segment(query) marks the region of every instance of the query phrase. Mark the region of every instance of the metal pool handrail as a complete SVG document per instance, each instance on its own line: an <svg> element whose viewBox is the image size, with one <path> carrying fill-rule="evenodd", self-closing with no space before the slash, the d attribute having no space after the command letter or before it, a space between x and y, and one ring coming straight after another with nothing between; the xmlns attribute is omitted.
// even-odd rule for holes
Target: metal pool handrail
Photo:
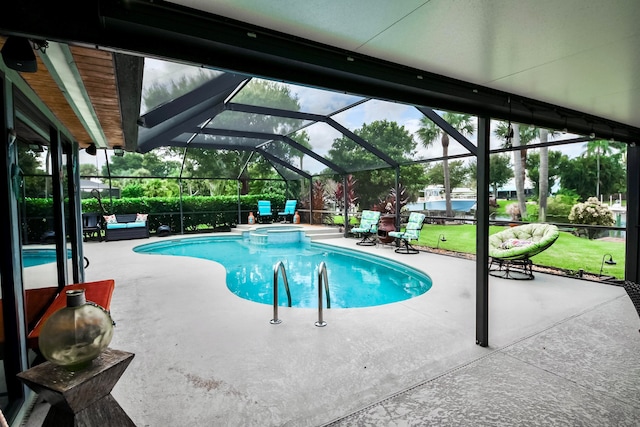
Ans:
<svg viewBox="0 0 640 427"><path fill-rule="evenodd" d="M326 326L326 323L323 319L323 312L322 283L324 278L324 285L327 303L327 309L331 308L330 307L330 299L329 286L328 282L326 264L323 262L321 262L318 267L318 320L315 324L315 326L322 327Z"/></svg>
<svg viewBox="0 0 640 427"><path fill-rule="evenodd" d="M291 295L285 268L283 262L279 261L274 265L273 294L273 319L269 320L271 324L278 324L282 322L282 320L278 318L278 272L281 271L282 272L283 280L288 300L288 306L291 307L292 303Z"/></svg>

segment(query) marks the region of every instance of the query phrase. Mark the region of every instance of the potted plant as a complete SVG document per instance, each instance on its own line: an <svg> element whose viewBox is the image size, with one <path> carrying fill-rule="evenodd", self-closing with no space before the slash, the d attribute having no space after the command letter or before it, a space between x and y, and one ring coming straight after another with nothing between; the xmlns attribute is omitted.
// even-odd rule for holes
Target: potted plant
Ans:
<svg viewBox="0 0 640 427"><path fill-rule="evenodd" d="M350 210L355 204L358 198L355 193L355 186L357 181L352 175L348 175L346 179L346 194L344 187L342 183L337 183L335 188L334 195L337 205L341 212L343 211L344 207L345 195L346 195L347 209ZM344 232L344 227L346 226L348 232L352 226L350 217L345 225L343 222L339 227L340 233Z"/></svg>
<svg viewBox="0 0 640 427"><path fill-rule="evenodd" d="M389 243L393 241L393 237L388 236L388 232L396 230L395 224L396 212L400 212L408 202L409 199L406 194L408 189L401 184L399 184L397 193L395 188L392 188L386 198L379 201L377 205L373 207L373 210L377 210L381 212L379 231L379 240L383 243Z"/></svg>

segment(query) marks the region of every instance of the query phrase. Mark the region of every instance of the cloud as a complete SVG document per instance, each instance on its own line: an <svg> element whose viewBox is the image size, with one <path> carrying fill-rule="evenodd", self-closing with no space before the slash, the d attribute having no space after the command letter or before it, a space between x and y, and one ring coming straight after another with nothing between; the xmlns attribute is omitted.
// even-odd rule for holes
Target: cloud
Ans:
<svg viewBox="0 0 640 427"><path fill-rule="evenodd" d="M292 85L288 85L292 95L297 96L301 107L301 111L309 113L326 115L332 113L355 103L362 99L361 97L330 91L301 86Z"/></svg>

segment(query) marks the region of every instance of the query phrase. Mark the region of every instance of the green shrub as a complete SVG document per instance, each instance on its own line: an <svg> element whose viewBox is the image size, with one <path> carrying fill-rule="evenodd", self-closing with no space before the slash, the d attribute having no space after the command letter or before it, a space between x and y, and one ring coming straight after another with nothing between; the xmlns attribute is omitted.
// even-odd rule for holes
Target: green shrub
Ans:
<svg viewBox="0 0 640 427"><path fill-rule="evenodd" d="M577 201L577 196L573 196L567 195L559 194L548 198L547 205L547 215L558 217L568 218L571 211L572 207Z"/></svg>
<svg viewBox="0 0 640 427"><path fill-rule="evenodd" d="M145 193L143 186L139 184L129 184L122 189L121 196L126 198L131 197L142 197Z"/></svg>
<svg viewBox="0 0 640 427"><path fill-rule="evenodd" d="M598 199L594 197L590 197L586 202L574 204L571 209L568 218L571 223L585 225L590 225L611 226L615 224L614 215L606 206L602 205ZM588 238L593 239L599 234L599 230L587 228Z"/></svg>
<svg viewBox="0 0 640 427"><path fill-rule="evenodd" d="M196 231L203 228L216 229L234 227L238 222L238 208L242 213L241 222L246 222L249 211L256 211L258 200L271 200L274 216L284 208L285 198L282 194L268 193L270 194L246 195L240 196L240 207L237 196L190 196L182 198L182 209L180 197L133 197L101 200L107 213L113 214L147 213L150 231L154 231L161 225L169 225L174 230ZM26 242L38 242L45 231L53 230L53 200L49 198L25 198L26 230ZM97 199L91 198L82 200L82 212L102 212ZM181 211L183 215L182 223L180 219Z"/></svg>

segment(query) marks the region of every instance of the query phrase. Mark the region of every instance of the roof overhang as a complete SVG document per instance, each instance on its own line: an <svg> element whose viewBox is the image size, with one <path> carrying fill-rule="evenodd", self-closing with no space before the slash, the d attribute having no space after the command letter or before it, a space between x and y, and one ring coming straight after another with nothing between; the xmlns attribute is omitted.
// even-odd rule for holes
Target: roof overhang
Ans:
<svg viewBox="0 0 640 427"><path fill-rule="evenodd" d="M45 48L37 51L38 70L34 73L18 73L5 68L4 62L0 65L7 73L12 75L12 81L22 80L31 90L35 97L43 102L56 120L69 132L68 138L78 143L80 147L86 147L93 143L99 148L111 148L121 146L132 151L136 149L138 130L136 120L139 112L143 65L143 58L139 57L50 41ZM47 125L53 121L41 116L38 108L26 108L27 100L18 109L17 133L24 139L42 145L48 145L49 131ZM6 37L0 37L0 48L4 43Z"/></svg>

